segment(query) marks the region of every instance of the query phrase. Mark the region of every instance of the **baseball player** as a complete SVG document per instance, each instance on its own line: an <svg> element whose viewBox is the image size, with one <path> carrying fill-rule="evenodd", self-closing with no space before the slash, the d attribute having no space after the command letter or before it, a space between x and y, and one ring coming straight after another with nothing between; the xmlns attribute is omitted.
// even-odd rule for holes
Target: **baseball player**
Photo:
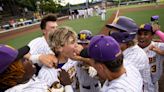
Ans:
<svg viewBox="0 0 164 92"><path fill-rule="evenodd" d="M100 92L100 84L99 80L94 78L90 76L90 72L89 74L90 69L92 69L90 65L89 67L89 65L84 63L85 62L78 62L77 69L77 75L79 83L80 92ZM83 46L83 48L87 48L89 43L90 43L90 39L92 38L92 32L88 30L81 30L78 35L78 44L79 44ZM92 72L94 72L93 70Z"/></svg>
<svg viewBox="0 0 164 92"><path fill-rule="evenodd" d="M75 67L72 65L75 65L76 61L74 61L68 58L74 56L74 50L76 46L76 40L77 36L75 32L74 32L70 29L66 27L61 27L63 28L58 28L53 31L49 33L48 37L48 41L47 41L53 52L54 50L55 54L59 61L57 62L59 63L63 62L65 63L61 68L65 70L69 73L70 78L72 78L74 76L75 72ZM27 88L31 88L34 87L34 89L33 91L37 90L37 88L40 89L45 90L43 91L37 91L40 92L44 92L50 88L53 84L60 81L58 77L60 77L59 74L60 70L56 68L59 68L59 66L55 67L48 68L47 66L42 66L37 77L34 79L40 80L37 82L31 83L23 88L23 92L26 91ZM62 85L65 86L65 91L72 92L73 92L72 86L70 85ZM47 84L42 87L38 86L40 87L35 88L34 85L36 83L45 84ZM62 89L60 89L56 88L61 92L62 92ZM55 90L53 87L53 91Z"/></svg>
<svg viewBox="0 0 164 92"><path fill-rule="evenodd" d="M110 35L116 40L119 42L121 49L123 52L124 57L125 61L124 64L125 66L132 65L136 67L140 72L143 79L143 91L146 92L154 92L154 86L151 79L150 70L149 60L146 54L137 44L135 40L135 37L137 33L138 29L138 27L134 21L130 18L124 16L120 16L116 18L112 24L108 24L107 27L111 29L111 32L108 34Z"/></svg>
<svg viewBox="0 0 164 92"><path fill-rule="evenodd" d="M104 21L105 21L106 11L105 7L102 7L101 12L101 20Z"/></svg>
<svg viewBox="0 0 164 92"><path fill-rule="evenodd" d="M1 57L0 64L0 92L43 92L47 91L48 88L46 82L40 80L32 76L35 72L35 68L31 62L31 61L28 60L22 57L29 52L29 47L27 46L21 48L17 50L14 48L10 46L6 45L0 44L0 59Z"/></svg>
<svg viewBox="0 0 164 92"><path fill-rule="evenodd" d="M94 66L98 73L99 78L105 80L105 84L104 82L102 89L101 87L101 92L143 92L142 90L143 82L142 78L139 72L136 68L132 66L128 66L124 67L123 62L127 62L123 60L123 55L120 48L118 43L112 37L108 36L101 35L97 35L92 38L88 48L87 51L87 52L91 59L90 60L94 62ZM88 58L87 60L89 61Z"/></svg>
<svg viewBox="0 0 164 92"><path fill-rule="evenodd" d="M38 75L37 77L42 80L46 81L46 82L48 85L49 88L53 83L57 81L60 82L58 78L58 69L56 68L61 68L65 70L69 73L70 78L71 78L72 80L75 75L76 71L76 67L77 61L76 61L69 59L75 55L75 50L77 43L77 34L71 29L67 27L60 27L62 28L57 28L56 30L49 33L48 42L49 45L52 50L55 54L58 60L58 65L61 64L60 66L54 67L49 68L45 66L42 66L41 70L40 70ZM68 87L71 91L73 87L69 85Z"/></svg>
<svg viewBox="0 0 164 92"><path fill-rule="evenodd" d="M137 36L138 40L138 45L145 51L149 58L149 61L151 69L151 75L153 83L155 87L155 91L153 92L159 92L158 87L158 79L159 81L161 74L162 76L163 69L164 53L164 43L156 42L152 41L153 37L155 33L153 31L153 26L152 28L151 24L142 24L139 29L138 32Z"/></svg>
<svg viewBox="0 0 164 92"><path fill-rule="evenodd" d="M57 61L55 57L54 58L54 54L51 50L47 43L48 35L49 32L52 31L58 26L56 20L57 20L56 16L52 14L49 14L45 16L41 21L40 27L43 33L43 36L41 37L36 38L31 41L28 45L30 47L30 51L26 57L30 59L34 64L36 63L37 65L42 66L43 64L49 67L52 67L54 63L57 63L54 61Z"/></svg>

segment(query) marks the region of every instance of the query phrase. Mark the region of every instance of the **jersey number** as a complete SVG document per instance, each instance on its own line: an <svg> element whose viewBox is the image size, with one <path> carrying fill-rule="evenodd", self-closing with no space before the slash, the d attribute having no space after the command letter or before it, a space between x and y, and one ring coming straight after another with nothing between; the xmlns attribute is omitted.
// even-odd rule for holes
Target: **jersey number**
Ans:
<svg viewBox="0 0 164 92"><path fill-rule="evenodd" d="M154 66L151 66L151 72L154 73L156 72L156 65L152 65Z"/></svg>

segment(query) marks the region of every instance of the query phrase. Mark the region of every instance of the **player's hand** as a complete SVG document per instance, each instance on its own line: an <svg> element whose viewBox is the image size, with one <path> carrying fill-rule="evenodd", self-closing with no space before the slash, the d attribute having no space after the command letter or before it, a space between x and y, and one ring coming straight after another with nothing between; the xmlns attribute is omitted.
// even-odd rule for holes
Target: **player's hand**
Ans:
<svg viewBox="0 0 164 92"><path fill-rule="evenodd" d="M63 86L70 85L71 85L72 82L68 72L64 71L66 70L61 69L61 71L59 71L59 78L60 82Z"/></svg>
<svg viewBox="0 0 164 92"><path fill-rule="evenodd" d="M161 55L164 55L164 50L162 50L159 48L153 45L152 45L148 48L151 50Z"/></svg>
<svg viewBox="0 0 164 92"><path fill-rule="evenodd" d="M72 60L79 61L83 62L91 66L94 64L94 60L90 58L86 58L79 56L75 56L71 58Z"/></svg>
<svg viewBox="0 0 164 92"><path fill-rule="evenodd" d="M153 32L157 32L155 31L160 30L160 26L157 24L153 24L152 27L153 28Z"/></svg>
<svg viewBox="0 0 164 92"><path fill-rule="evenodd" d="M83 49L83 46L78 44L77 43L75 50L75 55L80 55L80 53Z"/></svg>
<svg viewBox="0 0 164 92"><path fill-rule="evenodd" d="M44 65L50 67L57 66L58 62L58 61L55 55L51 54L43 54L39 56L39 61Z"/></svg>

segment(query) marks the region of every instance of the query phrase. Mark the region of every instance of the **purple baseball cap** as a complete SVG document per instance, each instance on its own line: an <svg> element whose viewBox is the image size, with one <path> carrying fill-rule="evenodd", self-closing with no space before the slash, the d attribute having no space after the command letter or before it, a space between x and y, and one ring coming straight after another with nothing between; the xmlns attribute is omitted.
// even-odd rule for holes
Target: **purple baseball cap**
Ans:
<svg viewBox="0 0 164 92"><path fill-rule="evenodd" d="M151 24L147 23L148 24L144 24L140 25L139 31L148 31L153 32L153 28L152 28Z"/></svg>
<svg viewBox="0 0 164 92"><path fill-rule="evenodd" d="M7 69L10 64L16 60L21 59L24 55L28 53L30 49L28 46L25 46L19 49L18 50L8 45L0 44L0 73L4 72L5 70L6 69Z"/></svg>
<svg viewBox="0 0 164 92"><path fill-rule="evenodd" d="M155 15L151 17L151 21L154 21L159 19L159 16L157 15Z"/></svg>
<svg viewBox="0 0 164 92"><path fill-rule="evenodd" d="M98 61L103 62L107 62L113 60L115 60L120 53L121 51L119 45L116 40L111 37L112 36L97 35L98 36L94 36L91 40L88 48L88 53L90 57Z"/></svg>

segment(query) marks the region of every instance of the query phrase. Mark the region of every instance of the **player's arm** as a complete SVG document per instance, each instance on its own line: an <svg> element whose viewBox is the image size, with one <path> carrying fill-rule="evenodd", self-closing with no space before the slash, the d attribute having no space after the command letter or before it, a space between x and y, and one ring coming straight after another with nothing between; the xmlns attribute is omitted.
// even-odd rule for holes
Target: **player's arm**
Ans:
<svg viewBox="0 0 164 92"><path fill-rule="evenodd" d="M162 31L158 30L154 33L156 33L156 35L158 35L162 41L163 43L164 41L164 33Z"/></svg>
<svg viewBox="0 0 164 92"><path fill-rule="evenodd" d="M160 26L157 24L153 24L152 27L153 27L153 31L154 31L156 35L158 35L163 42L164 42L164 34L161 30L160 32Z"/></svg>
<svg viewBox="0 0 164 92"><path fill-rule="evenodd" d="M36 63L40 65L42 65L42 64L49 67L52 67L57 64L57 60L58 61L55 55L51 54L39 54L33 55L29 53L25 56L25 57L30 60L35 64Z"/></svg>
<svg viewBox="0 0 164 92"><path fill-rule="evenodd" d="M71 59L76 61L80 61L85 63L89 65L92 65L93 60L91 59L90 58L87 52L87 48L83 48L81 45L77 45L76 50L76 54L75 52L76 55L72 58Z"/></svg>
<svg viewBox="0 0 164 92"><path fill-rule="evenodd" d="M152 45L148 48L151 50L161 55L164 55L164 50L161 49L153 45Z"/></svg>

